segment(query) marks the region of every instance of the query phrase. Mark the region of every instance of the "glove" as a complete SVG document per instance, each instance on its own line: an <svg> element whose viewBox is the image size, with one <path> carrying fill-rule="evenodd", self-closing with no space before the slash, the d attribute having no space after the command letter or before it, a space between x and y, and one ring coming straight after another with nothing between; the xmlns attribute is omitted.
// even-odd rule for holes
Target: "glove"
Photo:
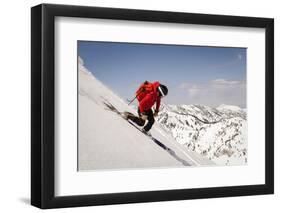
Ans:
<svg viewBox="0 0 281 213"><path fill-rule="evenodd" d="M142 115L140 116L142 120L147 120L148 116L144 114L140 114Z"/></svg>
<svg viewBox="0 0 281 213"><path fill-rule="evenodd" d="M153 115L155 117L159 116L158 115L158 111L155 111Z"/></svg>

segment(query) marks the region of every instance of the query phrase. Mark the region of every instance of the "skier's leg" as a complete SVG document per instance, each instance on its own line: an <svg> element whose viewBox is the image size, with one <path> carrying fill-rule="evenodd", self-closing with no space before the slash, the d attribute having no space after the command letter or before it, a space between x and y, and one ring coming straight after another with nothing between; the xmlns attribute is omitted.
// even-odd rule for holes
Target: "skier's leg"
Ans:
<svg viewBox="0 0 281 213"><path fill-rule="evenodd" d="M145 113L147 116L148 123L147 123L143 129L147 132L151 129L155 121L153 114L153 112L151 108L150 110Z"/></svg>
<svg viewBox="0 0 281 213"><path fill-rule="evenodd" d="M138 114L140 118L141 116L141 114L139 106L138 108Z"/></svg>
<svg viewBox="0 0 281 213"><path fill-rule="evenodd" d="M125 113L125 117L127 118L124 118L130 120L139 126L144 126L145 124L145 120L140 117L138 117L130 113L126 112Z"/></svg>

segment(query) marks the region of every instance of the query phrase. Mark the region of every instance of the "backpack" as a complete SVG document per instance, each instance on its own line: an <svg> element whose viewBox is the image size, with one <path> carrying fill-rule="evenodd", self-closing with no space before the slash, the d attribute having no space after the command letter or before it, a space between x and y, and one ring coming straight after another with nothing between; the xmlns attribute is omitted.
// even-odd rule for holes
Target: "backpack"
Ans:
<svg viewBox="0 0 281 213"><path fill-rule="evenodd" d="M136 96L140 97L153 91L154 88L152 83L151 83L147 81L143 82L145 83L142 83L136 92Z"/></svg>

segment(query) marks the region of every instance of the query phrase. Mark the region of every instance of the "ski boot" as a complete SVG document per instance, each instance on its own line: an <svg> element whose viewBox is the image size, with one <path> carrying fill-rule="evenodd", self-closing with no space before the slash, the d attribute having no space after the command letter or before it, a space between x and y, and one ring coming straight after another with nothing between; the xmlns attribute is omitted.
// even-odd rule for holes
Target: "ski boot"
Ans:
<svg viewBox="0 0 281 213"><path fill-rule="evenodd" d="M142 128L141 131L145 134L150 137L152 136L150 132L145 130L146 129Z"/></svg>

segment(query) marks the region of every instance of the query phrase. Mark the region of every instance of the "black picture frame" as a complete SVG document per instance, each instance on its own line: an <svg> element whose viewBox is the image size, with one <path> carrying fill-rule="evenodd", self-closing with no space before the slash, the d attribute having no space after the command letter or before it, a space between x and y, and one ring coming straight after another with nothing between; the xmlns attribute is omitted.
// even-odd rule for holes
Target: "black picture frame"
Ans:
<svg viewBox="0 0 281 213"><path fill-rule="evenodd" d="M73 6L46 4L42 4L31 8L31 204L42 209L53 208L85 206L130 203L163 201L189 199L208 198L269 194L274 193L274 20L270 18L245 17L201 14L155 11L105 8L99 7ZM233 186L206 188L169 190L122 193L63 196L57 197L54 195L55 183L54 157L55 145L55 73L54 62L55 58L54 29L54 25L55 17L68 17L93 18L137 21L190 24L245 27L258 28L264 28L266 36L265 61L265 90L266 97L265 116L265 184L259 185Z"/></svg>

